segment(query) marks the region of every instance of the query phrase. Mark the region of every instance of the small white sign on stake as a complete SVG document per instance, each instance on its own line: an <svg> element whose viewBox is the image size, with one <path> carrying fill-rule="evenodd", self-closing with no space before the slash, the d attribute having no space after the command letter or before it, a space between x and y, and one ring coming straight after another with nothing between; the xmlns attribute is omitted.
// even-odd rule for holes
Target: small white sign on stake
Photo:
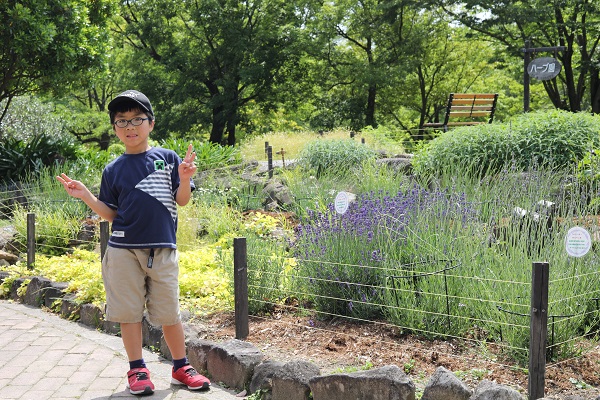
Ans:
<svg viewBox="0 0 600 400"><path fill-rule="evenodd" d="M349 203L349 196L347 192L341 191L336 195L334 203L335 211L340 214L344 214L348 209Z"/></svg>
<svg viewBox="0 0 600 400"><path fill-rule="evenodd" d="M568 230L565 240L565 247L567 252L570 256L577 257L581 257L588 253L591 247L591 237L588 231L581 227L574 227Z"/></svg>

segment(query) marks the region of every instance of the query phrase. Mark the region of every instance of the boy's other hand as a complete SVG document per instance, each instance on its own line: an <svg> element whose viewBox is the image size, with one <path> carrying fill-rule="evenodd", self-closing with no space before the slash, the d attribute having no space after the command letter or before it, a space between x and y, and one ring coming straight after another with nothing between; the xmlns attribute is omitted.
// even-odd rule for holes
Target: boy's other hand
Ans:
<svg viewBox="0 0 600 400"><path fill-rule="evenodd" d="M61 183L69 195L76 198L82 198L88 191L86 187L82 182L69 178L66 174L62 173L61 176L56 176L57 180Z"/></svg>
<svg viewBox="0 0 600 400"><path fill-rule="evenodd" d="M197 167L194 162L196 155L193 149L192 143L188 147L186 154L178 168L178 171L181 181L191 178L195 173L197 169Z"/></svg>

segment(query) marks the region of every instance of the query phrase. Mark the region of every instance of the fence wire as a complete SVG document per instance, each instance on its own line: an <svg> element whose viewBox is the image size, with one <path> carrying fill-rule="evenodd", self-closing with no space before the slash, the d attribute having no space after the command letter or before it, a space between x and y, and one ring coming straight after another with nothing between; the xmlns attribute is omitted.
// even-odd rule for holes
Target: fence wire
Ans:
<svg viewBox="0 0 600 400"><path fill-rule="evenodd" d="M340 263L315 259L298 259L249 253L249 283L250 301L259 309L281 307L285 298L310 299L313 303L331 303L346 304L346 309L331 310L287 305L286 309L293 313L314 315L322 319L336 319L394 329L428 338L441 338L447 340L460 340L479 346L494 346L507 354L528 353L527 340L515 341L524 345L509 344L507 336L527 337L529 330L529 298L525 296L510 298L499 298L446 290L449 279L459 286L466 286L467 282L484 284L490 287L514 287L516 292L529 292L531 282L502 279L482 275L476 276L464 273L460 262L449 260L433 260L443 266L431 271L419 271L419 263L381 266ZM563 275L550 280L548 327L548 368L558 368L566 362L582 356L593 349L600 329L600 287L556 299L552 294L552 286L593 278L598 272L591 270L570 275ZM297 268L286 270L264 270L253 266L268 262L283 264L303 263L325 268L355 269L366 275L372 274L383 276L383 280L371 283L358 283L350 279L335 279L301 274ZM46 254L61 254L72 250L75 245L97 248L99 242L98 233L90 240L79 240L45 232L37 232L36 237L37 250ZM9 220L13 218L15 207L28 205L25 199L28 188L18 188L0 192L0 219ZM389 296L386 303L379 300L363 298L353 298L311 291L317 284L334 285L356 291L385 293ZM76 199L60 200L50 197L33 199L66 210L81 203ZM375 317L362 317L347 310L350 303L352 308L374 308L380 311ZM27 237L21 228L11 238L16 245L26 248ZM561 333L574 324L588 326L577 335L566 336ZM380 339L381 344L417 351L397 341ZM436 280L436 285L419 287L414 281ZM468 304L477 304L482 313L468 313ZM470 336L469 331L474 328L481 329L481 337ZM425 310L420 307L427 300L437 307ZM401 316L412 315L413 321L421 324L408 324ZM395 315L395 320L382 322L381 317ZM343 332L311 327L306 328L319 329L335 334L344 334ZM577 352L562 352L564 347L577 348ZM282 279L296 284L287 287L281 284ZM252 318L267 318L257 311ZM466 327L455 331L446 328L454 326ZM449 357L463 357L454 353L447 353ZM498 361L494 361L500 366L511 367ZM552 309L560 309L559 313L553 314ZM568 305L574 302L578 305L574 308ZM454 307L450 311L448 304Z"/></svg>

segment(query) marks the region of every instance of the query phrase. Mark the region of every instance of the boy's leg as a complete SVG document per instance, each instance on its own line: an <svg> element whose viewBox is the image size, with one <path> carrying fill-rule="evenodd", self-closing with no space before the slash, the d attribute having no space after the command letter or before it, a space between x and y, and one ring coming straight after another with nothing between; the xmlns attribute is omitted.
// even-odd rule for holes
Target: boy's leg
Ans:
<svg viewBox="0 0 600 400"><path fill-rule="evenodd" d="M125 348L130 366L130 369L127 374L129 391L133 394L152 394L154 390L154 386L150 379L150 374L143 361L142 347L143 343L142 334L142 323L120 323L122 340Z"/></svg>
<svg viewBox="0 0 600 400"><path fill-rule="evenodd" d="M150 322L162 325L164 337L173 358L172 383L187 386L190 390L209 389L210 381L205 377L199 374L188 362L186 355L185 337L179 311L178 252L174 249L154 249L153 268L146 270L150 279L147 281L148 293L146 305Z"/></svg>
<svg viewBox="0 0 600 400"><path fill-rule="evenodd" d="M186 355L185 338L182 323L180 322L171 326L162 325L163 333L164 337L167 344L171 353L173 359L181 359L187 356Z"/></svg>
<svg viewBox="0 0 600 400"><path fill-rule="evenodd" d="M191 390L208 389L210 385L210 380L198 373L193 367L189 365L186 355L185 339L182 322L172 325L162 325L164 337L173 358L173 364L172 379L171 383L185 385Z"/></svg>
<svg viewBox="0 0 600 400"><path fill-rule="evenodd" d="M142 323L120 323L121 335L122 339L129 361L139 360L143 358L142 349L143 344L142 333Z"/></svg>
<svg viewBox="0 0 600 400"><path fill-rule="evenodd" d="M144 363L142 349L142 322L146 294L145 281L146 277L145 264L147 255L141 250L135 250L113 248L109 246L102 261L102 273L105 286L107 303L106 310L107 319L114 322L120 322L122 340L129 360L129 369L127 377L129 391L133 394L151 394L154 390L154 386L150 379L150 374Z"/></svg>

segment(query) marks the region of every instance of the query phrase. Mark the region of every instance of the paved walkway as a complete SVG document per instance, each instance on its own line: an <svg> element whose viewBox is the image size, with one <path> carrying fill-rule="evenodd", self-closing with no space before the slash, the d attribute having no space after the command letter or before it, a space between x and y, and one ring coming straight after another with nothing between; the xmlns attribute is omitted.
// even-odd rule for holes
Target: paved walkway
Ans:
<svg viewBox="0 0 600 400"><path fill-rule="evenodd" d="M78 323L67 321L51 313L21 304L0 300L0 399L42 400L47 399L78 399L83 400L96 399L138 398L129 393L126 387L127 358L120 338L91 329ZM171 363L154 353L144 350L144 358L151 373L152 380L156 388L154 394L142 398L173 400L187 399L208 400L236 400L236 394L213 383L209 391L199 392L192 392L183 387L170 384Z"/></svg>

